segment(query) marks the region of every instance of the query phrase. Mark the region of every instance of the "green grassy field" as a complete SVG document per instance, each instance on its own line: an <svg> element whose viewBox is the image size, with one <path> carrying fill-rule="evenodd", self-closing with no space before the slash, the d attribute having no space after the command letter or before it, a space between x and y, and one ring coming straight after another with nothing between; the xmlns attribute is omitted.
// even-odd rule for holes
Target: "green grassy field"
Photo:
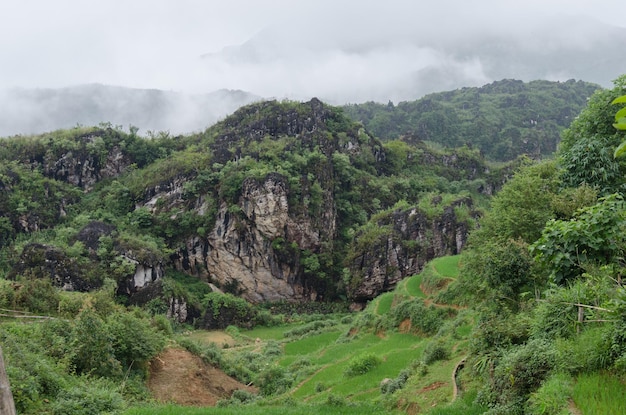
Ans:
<svg viewBox="0 0 626 415"><path fill-rule="evenodd" d="M405 289L410 296L420 298L424 298L426 297L421 288L422 279L422 275L418 274L413 276L406 279Z"/></svg>
<svg viewBox="0 0 626 415"><path fill-rule="evenodd" d="M317 415L321 414L330 415L372 415L401 413L398 411L391 411L375 405L362 404L358 405L348 404L341 404L341 402L332 402L328 404L310 405L293 402L289 402L274 406L266 405L254 405L205 408L185 407L173 405L141 407L142 408L131 408L124 412L124 415L235 415Z"/></svg>
<svg viewBox="0 0 626 415"><path fill-rule="evenodd" d="M388 292L390 293L385 293L379 296L376 300L376 314L383 315L389 312L392 306L394 300L394 296L395 296L393 292Z"/></svg>
<svg viewBox="0 0 626 415"><path fill-rule="evenodd" d="M617 378L606 374L593 373L579 376L576 380L573 390L573 400L583 415L595 415L599 414L608 415L622 415L626 413L626 385Z"/></svg>
<svg viewBox="0 0 626 415"><path fill-rule="evenodd" d="M446 336L447 346L451 351L447 357L424 369L423 354L431 339L412 333L405 333L389 325L383 330L362 329L352 324L353 316L330 315L319 317L319 321L295 323L272 327L259 327L252 330L227 330L234 344L216 343L223 346L222 352L227 359L236 359L240 353L258 354L266 366L276 365L293 376L291 386L284 393L262 400L263 404L236 405L223 408L188 408L166 405L127 409L125 415L214 414L360 414L406 413L409 407L426 409L451 403L453 388L450 378L453 368L466 352L467 344L473 321L471 317L457 323ZM399 303L414 298L429 299L422 290L423 274L409 277L399 283L394 291L383 294L370 302L365 311L383 321ZM448 279L458 274L459 257L436 259L425 271L440 279ZM405 387L393 395L385 395L381 390L381 381L397 379L401 373L409 373ZM375 356L377 364L362 373L354 375L348 370L364 356ZM208 343L220 338L217 332L198 332L190 335L195 341ZM441 414L474 413L468 404L458 402ZM266 344L279 347L279 354L261 355Z"/></svg>
<svg viewBox="0 0 626 415"><path fill-rule="evenodd" d="M441 276L450 278L454 278L458 277L459 273L459 267L460 255L456 255L452 256L447 256L434 259L429 263Z"/></svg>

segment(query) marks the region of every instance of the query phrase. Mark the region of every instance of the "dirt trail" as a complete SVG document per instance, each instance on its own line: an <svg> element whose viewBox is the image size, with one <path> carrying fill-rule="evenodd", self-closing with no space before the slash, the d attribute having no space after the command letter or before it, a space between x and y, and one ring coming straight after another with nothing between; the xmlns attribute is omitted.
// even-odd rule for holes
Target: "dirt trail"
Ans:
<svg viewBox="0 0 626 415"><path fill-rule="evenodd" d="M577 407L574 401L570 398L568 402L568 409L571 415L582 415L582 412Z"/></svg>
<svg viewBox="0 0 626 415"><path fill-rule="evenodd" d="M236 389L245 389L251 392L256 392L256 390L241 383L230 377L220 370L204 363L201 359L185 350L176 348L168 348L151 362L148 386L157 401L193 406L214 406L221 399L227 399Z"/></svg>

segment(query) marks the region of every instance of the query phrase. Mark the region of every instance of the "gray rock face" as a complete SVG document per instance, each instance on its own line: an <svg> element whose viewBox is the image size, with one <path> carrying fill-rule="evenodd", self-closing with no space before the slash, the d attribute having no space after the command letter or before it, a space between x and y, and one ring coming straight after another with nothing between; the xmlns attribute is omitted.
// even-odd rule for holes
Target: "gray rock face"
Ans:
<svg viewBox="0 0 626 415"><path fill-rule="evenodd" d="M226 205L220 206L214 229L207 238L207 249L195 249L195 253L202 253L205 258L191 257L190 262L196 265L202 261L210 279L222 287L229 287L251 302L308 299L317 295L314 291L303 286L302 271L297 254L291 257L287 254L275 251L276 245L272 243L280 238L288 243L295 243L300 249L318 249L320 241L320 232L316 230L307 217L294 218L289 214L288 193L286 182L282 176L274 174L269 176L262 183L249 178L244 181L240 202L235 209L228 209Z"/></svg>
<svg viewBox="0 0 626 415"><path fill-rule="evenodd" d="M216 216L215 226L206 238L192 237L186 240L185 247L171 258L176 268L216 284L227 291L234 292L253 302L286 300L291 301L317 299L317 291L306 282L300 258L301 250L319 251L322 242L329 240L336 227L336 215L332 208L326 210L327 226L320 226L307 214L295 215L291 213L288 198L289 189L285 178L278 174L270 174L262 182L249 178L244 181L239 203L229 208L225 203L221 205Z"/></svg>
<svg viewBox="0 0 626 415"><path fill-rule="evenodd" d="M40 278L49 278L53 285L67 291L77 291L86 292L99 287L102 282L94 281L90 281L74 259L70 258L59 249L52 246L36 243L32 243L25 246L18 262L8 274L8 279L15 279L17 275L26 274Z"/></svg>
<svg viewBox="0 0 626 415"><path fill-rule="evenodd" d="M118 146L114 146L108 151L104 157L95 157L89 151L90 146L95 146L100 137L94 136L87 136L82 138L85 147L74 151L69 151L63 154L59 157L51 157L47 155L44 160L43 166L45 175L52 178L69 183L89 191L94 185L102 179L116 177L122 173L130 166L131 162L128 156L124 154Z"/></svg>
<svg viewBox="0 0 626 415"><path fill-rule="evenodd" d="M350 297L356 302L364 302L374 298L381 293L390 290L402 279L421 272L425 264L433 258L460 253L466 243L469 229L466 221L459 221L454 210L455 206L463 204L471 207L471 198L459 200L443 209L442 215L431 218L416 208L397 211L380 220L379 225L389 229L363 250L357 249L350 265L350 270L354 281L350 290Z"/></svg>

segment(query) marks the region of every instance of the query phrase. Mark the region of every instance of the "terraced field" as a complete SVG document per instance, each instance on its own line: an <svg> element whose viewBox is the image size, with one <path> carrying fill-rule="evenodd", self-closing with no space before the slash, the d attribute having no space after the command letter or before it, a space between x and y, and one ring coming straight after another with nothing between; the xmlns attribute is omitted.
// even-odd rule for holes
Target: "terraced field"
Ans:
<svg viewBox="0 0 626 415"><path fill-rule="evenodd" d="M464 358L474 316L445 305L432 304L432 296L438 287L444 287L458 275L459 256L436 259L428 264L423 273L403 280L394 291L383 294L371 302L363 312L351 315L318 316L310 322L271 327L259 327L252 330L232 330L228 332L194 332L187 335L194 341L207 345L213 343L220 347L225 360L236 363L245 356L250 365L260 364L285 376L289 386L281 393L266 397L262 402L237 407L237 414L276 413L286 414L293 413L425 413L435 407L440 408L453 401L455 385L453 373L458 362ZM400 304L405 306L413 302L422 302L432 308L445 307L448 311L437 332L428 336L410 328L392 324ZM179 413L193 415L206 412L169 405L127 411L128 415ZM356 375L350 374L354 366L368 359L373 360L372 365ZM223 414L235 413L232 406L214 409L210 413ZM437 347L441 347L441 356L432 356ZM397 390L390 390L387 385L398 385Z"/></svg>

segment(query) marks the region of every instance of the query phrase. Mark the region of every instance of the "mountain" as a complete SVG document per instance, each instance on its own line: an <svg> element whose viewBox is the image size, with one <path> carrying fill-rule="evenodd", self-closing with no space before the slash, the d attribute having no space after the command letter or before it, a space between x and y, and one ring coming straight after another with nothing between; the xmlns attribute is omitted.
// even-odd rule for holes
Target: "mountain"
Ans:
<svg viewBox="0 0 626 415"><path fill-rule="evenodd" d="M58 129L72 128L77 125L97 125L101 123L109 123L127 128L131 125L138 127L143 131L167 131L172 134L189 133L195 131L200 131L244 105L259 100L258 96L243 91L227 90L219 90L211 93L194 95L153 89L137 89L95 84L89 84L57 89L15 89L0 91L0 136L8 136L18 134L37 134Z"/></svg>
<svg viewBox="0 0 626 415"><path fill-rule="evenodd" d="M359 304L394 286L401 278L419 271L430 258L461 251L482 200L502 184L510 166L491 167L475 150L434 150L422 143L385 145L338 109L314 99L305 103L266 101L245 106L201 133L173 138L165 135L147 140L111 127L82 127L36 136L7 138L0 141L0 210L3 214L0 243L9 249L15 236L53 229L65 222L72 230L61 231L72 240L41 243L34 241L0 266L9 266L11 278L27 274L51 277L55 284L80 291L100 286L104 275L115 276L118 294L133 297L171 272L185 273L253 302L278 301L328 301L344 296ZM69 255L69 245L79 250ZM185 312L185 319L199 315ZM451 192L446 197L432 195Z"/></svg>
<svg viewBox="0 0 626 415"><path fill-rule="evenodd" d="M229 405L236 413L497 413L516 414L575 411L592 403L596 413L620 413L626 398L623 382L626 358L626 290L622 273L626 240L625 163L612 154L624 136L613 127L617 108L610 103L623 94L624 75L612 90L598 89L566 131L556 156L539 162L489 163L475 147L444 148L410 137L382 142L359 122L315 98L306 102L266 101L249 104L202 132L174 137L163 133L147 139L107 124L0 139L0 306L3 312L0 338L17 410L24 414L127 413L145 414L183 412L169 403ZM508 92L516 107L532 101L520 83L507 81L486 88ZM174 395L149 394L157 385Z"/></svg>
<svg viewBox="0 0 626 415"><path fill-rule="evenodd" d="M391 140L403 137L410 140L416 139L433 142L448 147L459 147L465 145L477 148L490 160L511 160L523 154L536 158L550 155L556 151L562 132L585 106L589 97L600 88L597 84L571 80L564 82L536 81L524 82L517 80L505 79L479 87L467 87L451 91L430 94L418 100L405 102L381 104L372 102L344 106L346 113L355 120L361 122L376 136L383 140Z"/></svg>

